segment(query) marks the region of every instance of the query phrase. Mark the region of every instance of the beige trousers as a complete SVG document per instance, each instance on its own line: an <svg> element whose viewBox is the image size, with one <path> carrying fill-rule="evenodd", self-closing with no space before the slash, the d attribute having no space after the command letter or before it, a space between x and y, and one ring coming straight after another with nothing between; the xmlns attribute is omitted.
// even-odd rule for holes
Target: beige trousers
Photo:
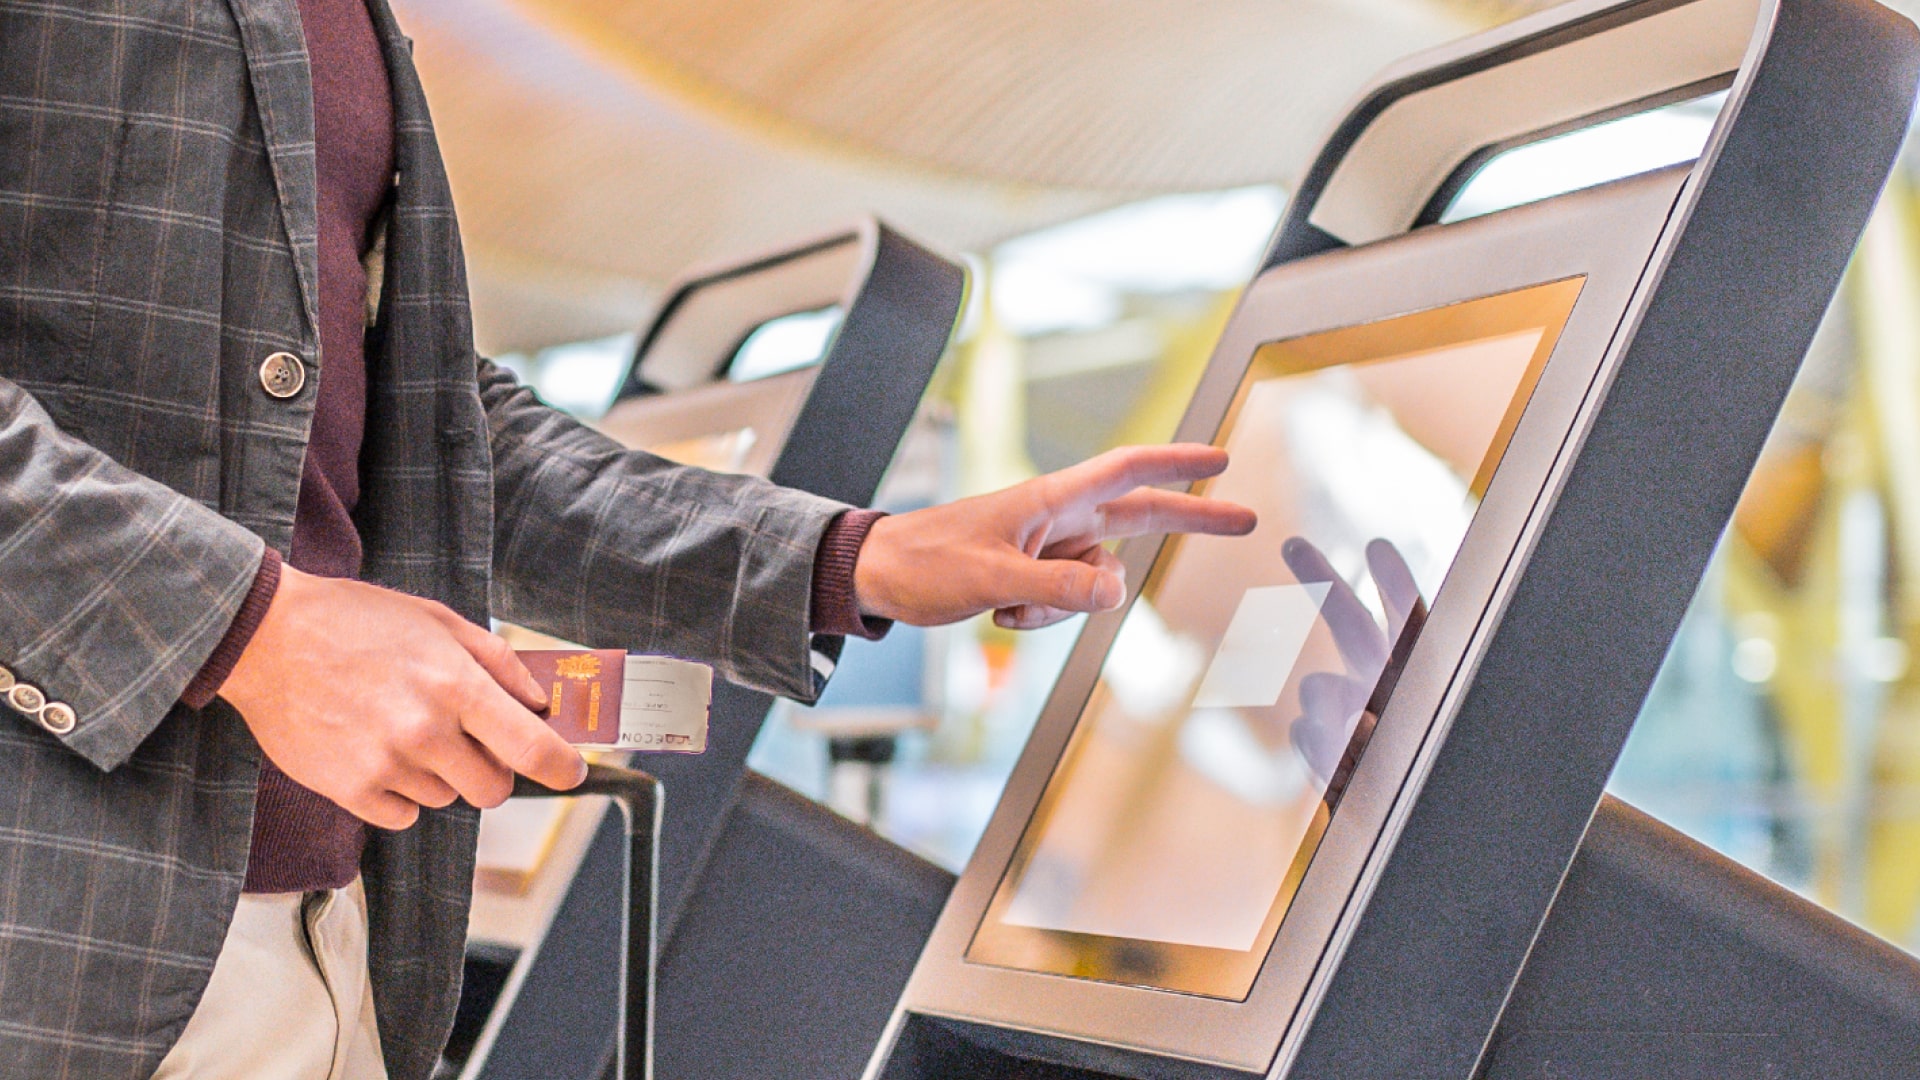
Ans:
<svg viewBox="0 0 1920 1080"><path fill-rule="evenodd" d="M161 1064L154 1080L386 1080L368 973L368 920L364 889L357 879L351 886L330 892L243 895L204 995L180 1039Z"/></svg>

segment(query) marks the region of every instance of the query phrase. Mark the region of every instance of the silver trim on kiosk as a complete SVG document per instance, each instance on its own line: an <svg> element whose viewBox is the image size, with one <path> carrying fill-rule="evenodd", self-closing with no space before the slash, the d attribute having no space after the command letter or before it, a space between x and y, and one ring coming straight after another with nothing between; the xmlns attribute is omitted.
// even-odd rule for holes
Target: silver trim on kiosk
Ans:
<svg viewBox="0 0 1920 1080"><path fill-rule="evenodd" d="M915 1080L1024 1061L1063 1063L1078 1077L1470 1076L1600 798L1605 779L1893 162L1920 77L1920 42L1911 23L1866 0L1642 0L1568 5L1401 64L1370 88L1328 140L1216 350L1179 437L1213 441L1261 347L1576 278L1586 280L1383 711L1249 987L1178 980L1147 949L1116 962L1089 947L1075 964L979 947L981 930L1062 765L1127 613L1090 620L867 1070L867 1080ZM1451 225L1429 225L1435 200L1487 149L1724 87L1728 100L1698 162ZM1151 581L1164 544L1148 538L1122 548L1131 582ZM1081 917L1064 905L1022 921L1059 930Z"/></svg>

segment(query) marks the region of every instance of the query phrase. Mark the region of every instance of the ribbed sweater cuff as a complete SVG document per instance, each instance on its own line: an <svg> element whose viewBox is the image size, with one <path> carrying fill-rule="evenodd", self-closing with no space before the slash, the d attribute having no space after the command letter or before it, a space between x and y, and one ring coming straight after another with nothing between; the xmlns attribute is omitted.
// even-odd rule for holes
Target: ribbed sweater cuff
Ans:
<svg viewBox="0 0 1920 1080"><path fill-rule="evenodd" d="M817 634L853 636L876 641L890 630L893 620L865 617L860 612L856 593L854 572L861 548L873 526L886 513L876 510L851 510L841 514L829 524L818 547L811 588L810 630Z"/></svg>
<svg viewBox="0 0 1920 1080"><path fill-rule="evenodd" d="M195 709L206 707L216 696L264 619L280 580L282 564L280 555L270 546L265 548L259 569L248 593L223 638L181 696L181 702Z"/></svg>

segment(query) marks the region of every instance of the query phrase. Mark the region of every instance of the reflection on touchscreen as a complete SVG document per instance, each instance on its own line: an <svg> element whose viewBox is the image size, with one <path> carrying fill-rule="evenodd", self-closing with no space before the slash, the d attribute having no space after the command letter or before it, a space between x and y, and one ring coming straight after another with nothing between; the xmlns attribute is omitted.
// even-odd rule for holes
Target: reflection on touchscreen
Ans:
<svg viewBox="0 0 1920 1080"><path fill-rule="evenodd" d="M1232 462L1204 491L1254 508L1260 525L1244 538L1189 536L1168 539L1113 639L1073 731L967 954L978 962L1225 997L1246 995L1386 706L1495 468L1579 289L1578 279L1261 347L1215 439Z"/></svg>
<svg viewBox="0 0 1920 1080"><path fill-rule="evenodd" d="M1335 803L1366 741L1426 614L1426 604L1408 566L1390 541L1377 538L1365 546L1366 561L1386 619L1384 629L1319 549L1303 537L1291 537L1281 546L1284 560L1300 582L1326 582L1330 593L1320 612L1347 667L1342 672L1314 672L1301 678L1299 715L1289 727L1292 747L1314 773L1330 803Z"/></svg>

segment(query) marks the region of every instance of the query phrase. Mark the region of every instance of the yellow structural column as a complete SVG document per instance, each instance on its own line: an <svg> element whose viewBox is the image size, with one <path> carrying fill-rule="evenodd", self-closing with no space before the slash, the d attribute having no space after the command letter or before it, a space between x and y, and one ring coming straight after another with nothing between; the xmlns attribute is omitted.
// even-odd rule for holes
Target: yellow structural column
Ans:
<svg viewBox="0 0 1920 1080"><path fill-rule="evenodd" d="M1920 727L1920 681L1904 659L1920 646L1920 502L1920 254L1916 252L1913 187L1897 173L1861 243L1850 282L1857 318L1861 377L1872 462L1887 510L1892 589L1889 606L1890 638L1880 643L1878 674L1891 677L1874 745L1863 863L1866 925L1902 943L1910 939L1920 907Z"/></svg>
<svg viewBox="0 0 1920 1080"><path fill-rule="evenodd" d="M1110 445L1148 444L1165 442L1173 437L1239 298L1238 289L1221 293L1194 321L1161 325L1167 343L1144 390L1111 436Z"/></svg>

